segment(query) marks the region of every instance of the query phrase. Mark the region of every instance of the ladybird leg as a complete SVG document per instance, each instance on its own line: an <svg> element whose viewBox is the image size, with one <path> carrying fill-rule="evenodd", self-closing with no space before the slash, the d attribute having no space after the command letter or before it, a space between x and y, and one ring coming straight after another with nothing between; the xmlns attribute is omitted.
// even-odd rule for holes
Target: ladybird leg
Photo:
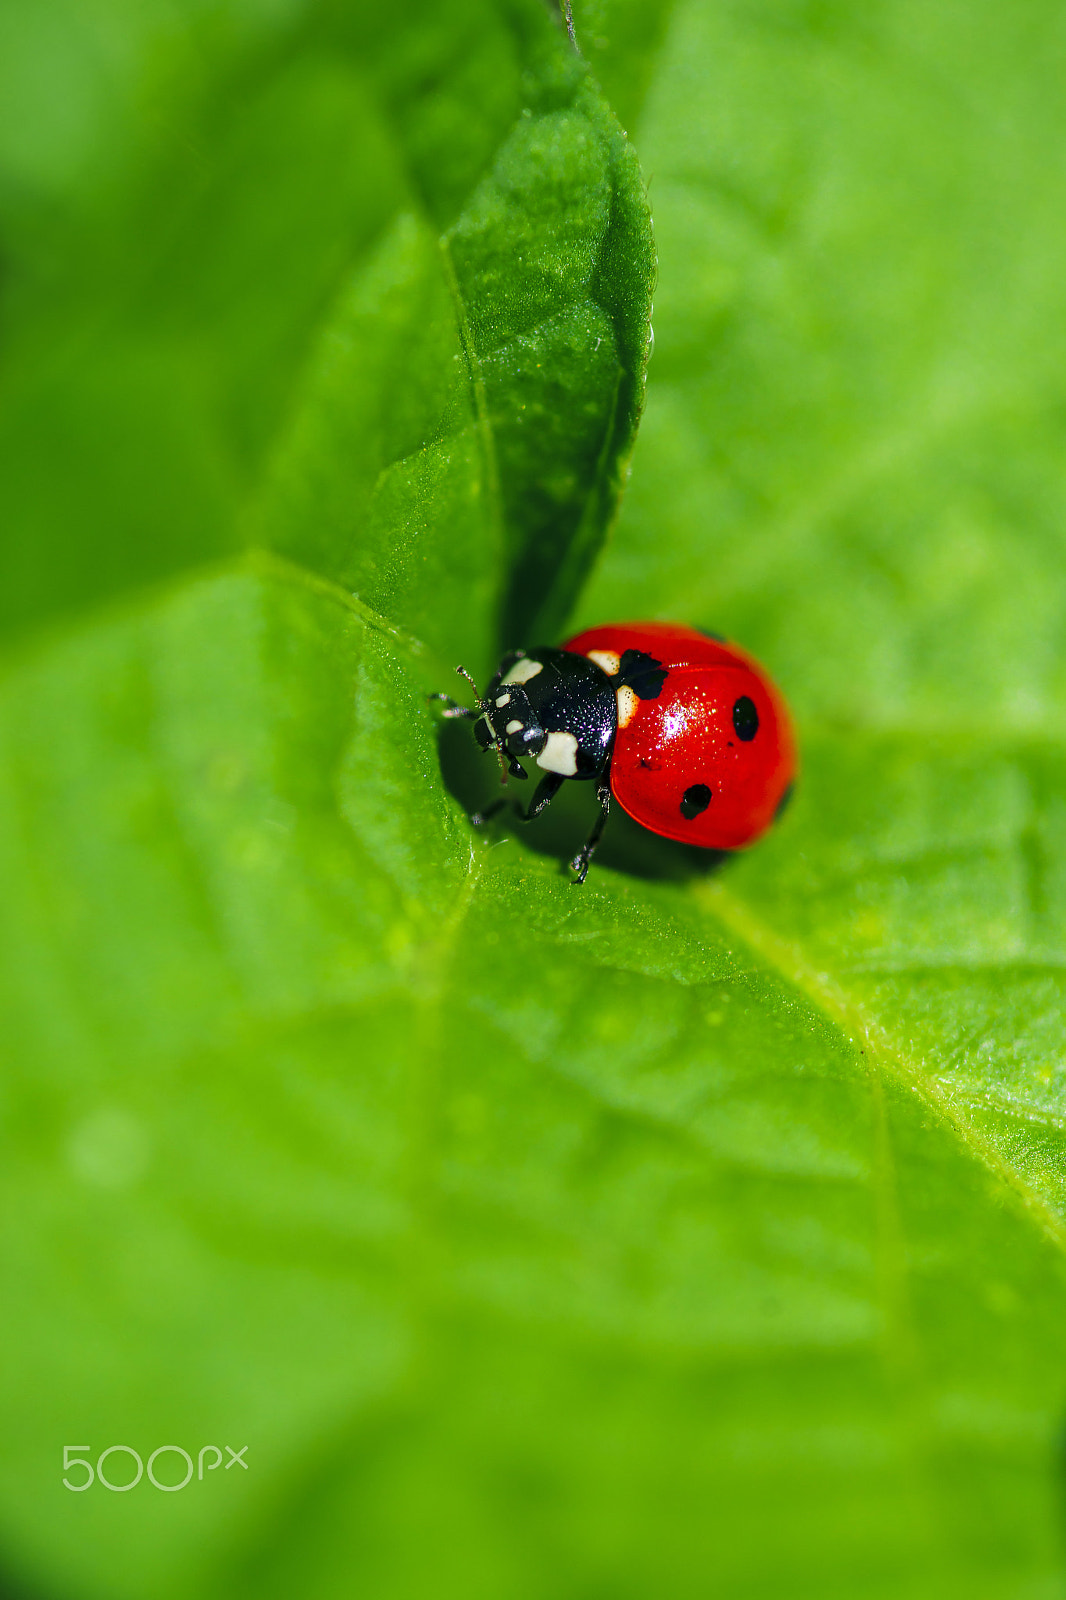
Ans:
<svg viewBox="0 0 1066 1600"><path fill-rule="evenodd" d="M462 718L474 720L481 714L477 709L463 706L446 694L439 692L427 695L427 701L444 701L445 708L441 713L444 718Z"/></svg>
<svg viewBox="0 0 1066 1600"><path fill-rule="evenodd" d="M483 811L472 813L470 819L473 826L480 827L489 821L508 805L518 803L505 796L490 803Z"/></svg>
<svg viewBox="0 0 1066 1600"><path fill-rule="evenodd" d="M608 782L602 782L597 789L597 797L600 803L601 811L583 847L570 863L570 867L578 876L571 882L574 886L585 883L590 863L601 838L609 816L610 800L610 790Z"/></svg>
<svg viewBox="0 0 1066 1600"><path fill-rule="evenodd" d="M522 819L527 822L532 820L544 810L557 793L565 779L561 774L548 773L540 782L531 799L529 806Z"/></svg>
<svg viewBox="0 0 1066 1600"><path fill-rule="evenodd" d="M547 806L565 780L561 775L547 774L542 780L534 793L527 811L523 811L521 802L508 796L502 797L493 802L482 811L471 815L471 821L476 826L481 826L507 806L513 805L517 819L524 822L532 820ZM519 766L516 775L524 778L528 775Z"/></svg>

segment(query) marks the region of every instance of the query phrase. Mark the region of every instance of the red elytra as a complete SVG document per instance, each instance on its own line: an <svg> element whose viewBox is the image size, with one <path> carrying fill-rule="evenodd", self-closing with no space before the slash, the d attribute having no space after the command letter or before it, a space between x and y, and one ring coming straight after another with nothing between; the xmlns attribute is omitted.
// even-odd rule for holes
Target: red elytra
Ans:
<svg viewBox="0 0 1066 1600"><path fill-rule="evenodd" d="M621 807L641 825L669 839L715 849L738 849L751 843L769 828L795 779L797 768L795 740L784 699L757 662L741 649L690 628L666 623L617 623L591 628L564 643L563 650L591 657L607 667L628 648L648 653L669 670L658 699L639 699L629 691L619 691L619 722L610 766L610 788Z"/></svg>

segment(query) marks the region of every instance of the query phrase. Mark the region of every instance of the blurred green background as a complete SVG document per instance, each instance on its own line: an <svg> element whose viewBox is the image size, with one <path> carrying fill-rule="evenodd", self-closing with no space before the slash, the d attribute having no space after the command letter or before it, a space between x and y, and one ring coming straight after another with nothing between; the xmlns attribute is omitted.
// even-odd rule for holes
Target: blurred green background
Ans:
<svg viewBox="0 0 1066 1600"><path fill-rule="evenodd" d="M542 0L179 0L10 0L0 11L0 983L3 1010L0 1589L24 1600L267 1596L583 1600L660 1596L1057 1600L1066 1585L1066 1060L1066 571L1066 13L1049 1L577 0L578 55ZM634 615L717 627L763 658L795 707L805 766L795 804L770 839L719 871L616 820L584 891L558 870L588 820L580 795L526 833L472 831L464 807L492 790L461 728L440 728L424 702L461 661L483 678L502 647Z"/></svg>

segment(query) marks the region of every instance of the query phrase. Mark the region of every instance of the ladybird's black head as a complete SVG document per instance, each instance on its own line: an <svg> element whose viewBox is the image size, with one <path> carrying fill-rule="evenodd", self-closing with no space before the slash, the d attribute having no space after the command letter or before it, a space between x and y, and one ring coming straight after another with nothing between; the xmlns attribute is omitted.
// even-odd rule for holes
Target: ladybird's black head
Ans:
<svg viewBox="0 0 1066 1600"><path fill-rule="evenodd" d="M617 705L612 680L587 657L552 647L544 647L528 652L516 651L505 656L479 704L481 715L475 727L481 749L501 749L516 777L528 775L516 764L526 757L555 778L597 779L605 772L617 726Z"/></svg>
<svg viewBox="0 0 1066 1600"><path fill-rule="evenodd" d="M523 758L535 759L545 747L546 734L532 706L528 695L519 682L506 685L493 681L483 703L486 709L475 725L475 735L482 750L502 749L510 759L510 770L514 776L526 777L525 771L516 764Z"/></svg>

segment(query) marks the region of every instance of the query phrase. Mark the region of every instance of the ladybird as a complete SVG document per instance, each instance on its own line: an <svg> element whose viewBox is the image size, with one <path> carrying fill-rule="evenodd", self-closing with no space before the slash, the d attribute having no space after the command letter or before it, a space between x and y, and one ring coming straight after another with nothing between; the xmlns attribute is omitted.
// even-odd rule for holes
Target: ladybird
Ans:
<svg viewBox="0 0 1066 1600"><path fill-rule="evenodd" d="M561 646L512 651L503 658L483 697L465 668L456 669L472 686L477 709L466 708L442 693L429 698L446 702L444 716L474 719L476 739L483 751L496 751L505 777L528 778L523 761L539 769L542 777L523 818L529 821L545 809L567 778L595 782L601 811L585 844L570 864L582 884L608 817L612 797L638 824L667 839L721 851L743 848L764 833L787 802L796 774L796 746L785 701L761 667L742 650L716 636L679 625L651 622L608 624L582 632Z"/></svg>

